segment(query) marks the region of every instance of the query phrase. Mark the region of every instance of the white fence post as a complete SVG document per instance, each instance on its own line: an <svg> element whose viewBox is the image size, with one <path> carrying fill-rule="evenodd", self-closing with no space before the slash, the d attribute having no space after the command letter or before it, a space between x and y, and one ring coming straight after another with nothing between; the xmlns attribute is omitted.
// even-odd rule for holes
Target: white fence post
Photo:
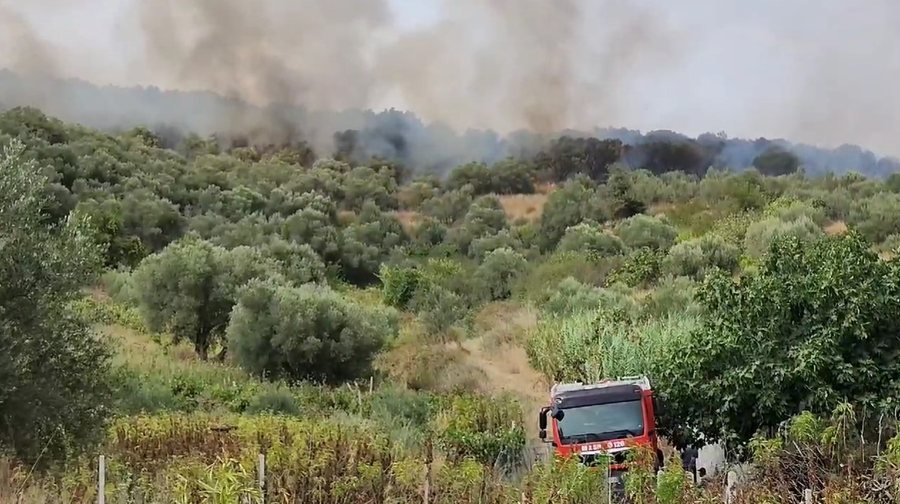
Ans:
<svg viewBox="0 0 900 504"><path fill-rule="evenodd" d="M812 504L813 502L813 497L812 490L808 488L804 490L804 503L807 504Z"/></svg>
<svg viewBox="0 0 900 504"><path fill-rule="evenodd" d="M105 468L106 470L105 456L100 454L98 465L98 504L105 504L105 489L106 481Z"/></svg>
<svg viewBox="0 0 900 504"><path fill-rule="evenodd" d="M734 501L736 490L736 483L737 475L735 471L731 470L726 475L726 480L725 503L729 504Z"/></svg>
<svg viewBox="0 0 900 504"><path fill-rule="evenodd" d="M258 484L261 494L262 502L265 503L265 455L261 453L258 456Z"/></svg>

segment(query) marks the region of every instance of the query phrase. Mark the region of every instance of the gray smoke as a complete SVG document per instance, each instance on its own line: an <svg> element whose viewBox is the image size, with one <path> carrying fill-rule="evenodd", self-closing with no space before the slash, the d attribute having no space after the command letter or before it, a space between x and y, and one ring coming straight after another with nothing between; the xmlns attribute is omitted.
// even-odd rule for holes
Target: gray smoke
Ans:
<svg viewBox="0 0 900 504"><path fill-rule="evenodd" d="M401 5L424 3L438 7L437 21L412 29L400 28L393 16L398 0L121 0L116 45L126 48L131 65L118 62L118 78L84 70L91 55L42 40L53 28L48 21L70 3L59 0L0 1L1 64L23 71L121 82L131 78L169 88L211 90L232 100L182 95L166 102L155 89L142 99L133 94L124 106L112 111L106 102L90 103L89 93L38 93L24 85L28 100L0 100L31 103L66 118L98 123L170 122L205 134L227 126L262 141L307 138L321 154L333 146L333 134L347 129L378 130L374 135L362 130L356 141L380 152L402 151L408 158L440 157L443 164L464 157L494 159L509 152L487 133L452 142L444 129L490 128L505 133L522 128L547 136L569 127L592 132L598 127L619 126L678 130L691 135L724 130L732 136L783 137L835 147L850 141L896 154L900 104L893 95L900 71L900 4L894 0L759 2L629 0L422 0ZM367 113L322 111L393 106L414 111L427 122L442 122L425 132L407 118L376 118ZM296 105L254 108L241 103ZM81 0L84 5L109 3L113 0ZM20 12L32 12L33 27Z"/></svg>

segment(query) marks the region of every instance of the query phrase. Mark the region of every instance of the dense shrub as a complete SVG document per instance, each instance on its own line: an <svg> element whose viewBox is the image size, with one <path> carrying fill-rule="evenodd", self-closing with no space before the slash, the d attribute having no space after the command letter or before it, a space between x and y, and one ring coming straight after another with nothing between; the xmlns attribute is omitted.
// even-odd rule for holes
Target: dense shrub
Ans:
<svg viewBox="0 0 900 504"><path fill-rule="evenodd" d="M514 289L517 295L540 304L547 301L552 294L555 286L570 276L588 285L595 286L602 286L606 284L608 276L615 270L619 263L608 259L599 258L590 254L568 252L553 254L529 269L526 273L521 276Z"/></svg>
<svg viewBox="0 0 900 504"><path fill-rule="evenodd" d="M523 247L523 243L516 234L508 229L503 229L498 232L480 237L473 240L469 246L468 253L469 257L481 262L487 254L495 250L502 248L508 248L514 250L521 250Z"/></svg>
<svg viewBox="0 0 900 504"><path fill-rule="evenodd" d="M518 402L509 398L496 398L480 396L462 396L451 398L447 407L434 420L432 429L441 448L452 462L471 458L483 464L494 466L501 466L519 458L525 446L525 430L522 421L522 410Z"/></svg>
<svg viewBox="0 0 900 504"><path fill-rule="evenodd" d="M889 405L883 401L900 389L900 362L894 357L900 309L895 301L900 293L897 264L881 261L857 235L845 235L807 244L793 237L778 239L756 273L750 273L737 281L728 276L717 276L700 292L700 301L708 312L699 331L680 350L679 364L666 366L656 383L671 410L665 426L673 429L676 442L695 440L699 431L709 440L721 439L734 444L744 444L757 432L775 428L782 422L804 410L827 415L842 401L863 405L873 417Z"/></svg>
<svg viewBox="0 0 900 504"><path fill-rule="evenodd" d="M551 315L560 316L570 315L583 312L590 312L604 309L628 313L633 312L633 303L627 294L615 290L596 287L584 284L570 277L559 283L555 290L546 303L542 305L543 309Z"/></svg>
<svg viewBox="0 0 900 504"><path fill-rule="evenodd" d="M695 300L697 285L692 279L683 276L679 277L667 276L660 280L659 285L641 301L641 310L643 315L652 318L661 318L683 314L697 315L701 309Z"/></svg>
<svg viewBox="0 0 900 504"><path fill-rule="evenodd" d="M0 418L0 446L30 463L47 464L74 452L102 432L109 412L111 383L109 350L92 332L87 322L71 312L67 303L80 296L80 287L95 279L102 262L102 250L92 239L93 231L87 222L71 218L56 228L46 228L41 222L40 210L46 201L42 189L47 182L35 164L24 160L22 146L16 142L5 148L0 159L0 266Z"/></svg>
<svg viewBox="0 0 900 504"><path fill-rule="evenodd" d="M541 216L540 233L542 250L547 251L554 249L568 228L589 219L599 222L605 221L607 216L594 185L588 180L579 177L568 182L549 195Z"/></svg>
<svg viewBox="0 0 900 504"><path fill-rule="evenodd" d="M772 242L778 237L793 237L805 243L812 243L825 235L822 229L806 216L802 216L794 221L786 222L776 218L768 218L757 222L750 225L745 236L744 247L747 254L754 258L760 258L768 251Z"/></svg>
<svg viewBox="0 0 900 504"><path fill-rule="evenodd" d="M422 203L422 212L426 215L444 224L452 224L466 215L472 203L474 191L471 185L467 185L460 189L447 192L443 194L435 196L427 200Z"/></svg>
<svg viewBox="0 0 900 504"><path fill-rule="evenodd" d="M646 247L631 251L624 260L613 272L610 276L609 283L620 283L632 287L645 287L651 285L659 278L664 256L664 252Z"/></svg>
<svg viewBox="0 0 900 504"><path fill-rule="evenodd" d="M372 202L382 210L397 209L397 201L395 196L397 185L393 172L387 168L377 171L369 167L361 166L352 169L343 179L343 190L344 194L343 205L352 210L360 210L366 202Z"/></svg>
<svg viewBox="0 0 900 504"><path fill-rule="evenodd" d="M507 159L494 164L491 169L492 183L492 192L499 194L531 194L535 192L534 181L534 166L514 159Z"/></svg>
<svg viewBox="0 0 900 504"><path fill-rule="evenodd" d="M626 247L620 238L604 230L594 222L583 222L568 228L557 247L558 252L590 252L602 256L611 256L623 254Z"/></svg>
<svg viewBox="0 0 900 504"><path fill-rule="evenodd" d="M328 262L334 260L339 256L341 248L340 232L337 228L336 208L334 202L325 196L314 193L304 193L301 209L285 219L282 226L282 234L284 238L295 243L309 245L321 257Z"/></svg>
<svg viewBox="0 0 900 504"><path fill-rule="evenodd" d="M740 249L717 235L710 233L697 238L680 243L671 248L662 263L662 271L666 274L677 276L685 276L701 280L711 268L718 268L727 273L733 272L738 268L740 259Z"/></svg>
<svg viewBox="0 0 900 504"><path fill-rule="evenodd" d="M494 187L492 174L490 169L485 163L470 163L454 168L450 173L445 184L445 188L449 191L459 190L466 186L471 186L474 195L481 195L493 192Z"/></svg>
<svg viewBox="0 0 900 504"><path fill-rule="evenodd" d="M885 240L889 235L900 233L900 194L890 193L876 195L859 201L854 204L848 219L855 229L873 243L879 243Z"/></svg>
<svg viewBox="0 0 900 504"><path fill-rule="evenodd" d="M323 261L309 245L292 243L275 236L262 250L262 256L275 262L278 267L277 271L281 273L285 279L297 285L310 282L321 282L325 280L326 267Z"/></svg>
<svg viewBox="0 0 900 504"><path fill-rule="evenodd" d="M478 280L483 286L490 299L505 299L511 295L513 285L517 278L526 270L527 262L522 255L508 248L502 248L493 251L486 255L483 262L478 268L476 274Z"/></svg>
<svg viewBox="0 0 900 504"><path fill-rule="evenodd" d="M678 231L665 220L641 214L636 215L618 223L615 227L615 234L630 248L635 249L646 247L658 250L668 250L674 243Z"/></svg>
<svg viewBox="0 0 900 504"><path fill-rule="evenodd" d="M490 196L482 196L471 205L462 222L459 226L450 230L447 237L462 253L467 253L473 240L494 234L507 227L507 220L505 212L497 198Z"/></svg>
<svg viewBox="0 0 900 504"><path fill-rule="evenodd" d="M243 291L232 315L227 331L229 346L239 364L252 373L273 378L324 380L330 382L352 379L366 374L369 370L373 356L387 340L397 333L397 320L392 312L367 308L348 300L326 287L308 284L299 287L287 286L271 280L265 281L257 280L251 282Z"/></svg>
<svg viewBox="0 0 900 504"><path fill-rule="evenodd" d="M405 243L408 239L399 221L391 215L383 213L372 203L366 203L357 221L345 228L342 233L341 263L345 278L351 282L361 284L374 281L381 265L386 259L394 248Z"/></svg>
<svg viewBox="0 0 900 504"><path fill-rule="evenodd" d="M422 281L422 275L419 269L412 267L382 265L379 275L382 286L383 299L386 305L402 309L406 307L415 294Z"/></svg>

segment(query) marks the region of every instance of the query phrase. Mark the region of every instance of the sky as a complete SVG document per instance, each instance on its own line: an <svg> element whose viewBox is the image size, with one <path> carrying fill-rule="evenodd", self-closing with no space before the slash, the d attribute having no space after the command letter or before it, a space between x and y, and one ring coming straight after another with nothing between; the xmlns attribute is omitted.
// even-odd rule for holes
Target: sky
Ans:
<svg viewBox="0 0 900 504"><path fill-rule="evenodd" d="M900 29L900 1L889 0L570 0L329 0L337 4L365 7L385 1L390 20L382 21L373 13L371 31L337 28L341 18L329 17L339 43L361 45L359 62L372 67L351 72L337 66L324 70L327 77L361 79L344 97L311 85L312 105L411 109L428 120L441 120L457 128L488 127L507 132L520 127L625 127L644 130L668 129L690 134L725 131L731 136L783 138L830 147L854 142L884 154L900 155ZM198 87L198 82L186 83L148 63L147 49L136 14L138 4L163 0L0 0L0 61L0 67L21 67L20 34L1 18L19 15L53 56L60 76L81 78L98 84L155 85L164 88ZM329 31L323 30L319 35L327 46ZM290 58L291 51L282 51L279 58Z"/></svg>

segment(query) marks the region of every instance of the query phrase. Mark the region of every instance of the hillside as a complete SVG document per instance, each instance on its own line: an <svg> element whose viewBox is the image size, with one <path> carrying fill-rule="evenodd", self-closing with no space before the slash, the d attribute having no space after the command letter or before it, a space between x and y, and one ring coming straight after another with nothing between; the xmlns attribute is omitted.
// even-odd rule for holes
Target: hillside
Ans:
<svg viewBox="0 0 900 504"><path fill-rule="evenodd" d="M793 142L788 139L730 138L722 133L705 133L695 138L672 131L640 131L618 127L595 128L589 131L567 130L544 134L523 130L504 136L492 131L472 130L457 132L440 123L430 124L413 113L395 110L376 111L366 110L326 111L281 104L263 108L211 93L92 85L85 81L22 75L0 68L0 109L22 106L39 106L42 110L64 120L115 133L141 126L154 131L165 147L176 147L190 134L218 137L219 143L227 146L307 144L319 155L347 158L356 163L367 163L376 158L400 164L415 172L445 174L452 168L470 162L494 163L509 157L527 159L550 147L561 137L619 142L625 146L620 161L635 169L646 169L656 173L673 170L703 173L709 167L739 169L755 166L765 173L778 174L802 168L809 175L855 172L880 179L900 170L900 160L852 144L824 147Z"/></svg>
<svg viewBox="0 0 900 504"><path fill-rule="evenodd" d="M891 502L900 468L895 397L900 390L900 263L892 259L900 246L900 173L879 180L854 173L811 176L794 169L773 177L756 169L640 170L621 160L632 151L610 141L561 139L530 158L458 165L441 179L383 160L321 157L300 144L231 146L189 135L173 147L146 127L111 133L63 122L34 109L15 108L0 115L0 281L0 502L95 502L98 455L107 457L107 502L262 502L316 503L421 502L451 503L590 502L606 497L607 482L573 460L538 462L537 416L552 383L646 374L659 403L657 430L676 448L720 442L733 460L754 464L736 502L796 502L807 487L820 496L844 495L853 502ZM653 483L653 453L637 450L627 489L640 502L709 502L723 498L721 476L696 486L675 457L667 462L658 489ZM268 460L264 491L259 489L256 470L260 453Z"/></svg>

